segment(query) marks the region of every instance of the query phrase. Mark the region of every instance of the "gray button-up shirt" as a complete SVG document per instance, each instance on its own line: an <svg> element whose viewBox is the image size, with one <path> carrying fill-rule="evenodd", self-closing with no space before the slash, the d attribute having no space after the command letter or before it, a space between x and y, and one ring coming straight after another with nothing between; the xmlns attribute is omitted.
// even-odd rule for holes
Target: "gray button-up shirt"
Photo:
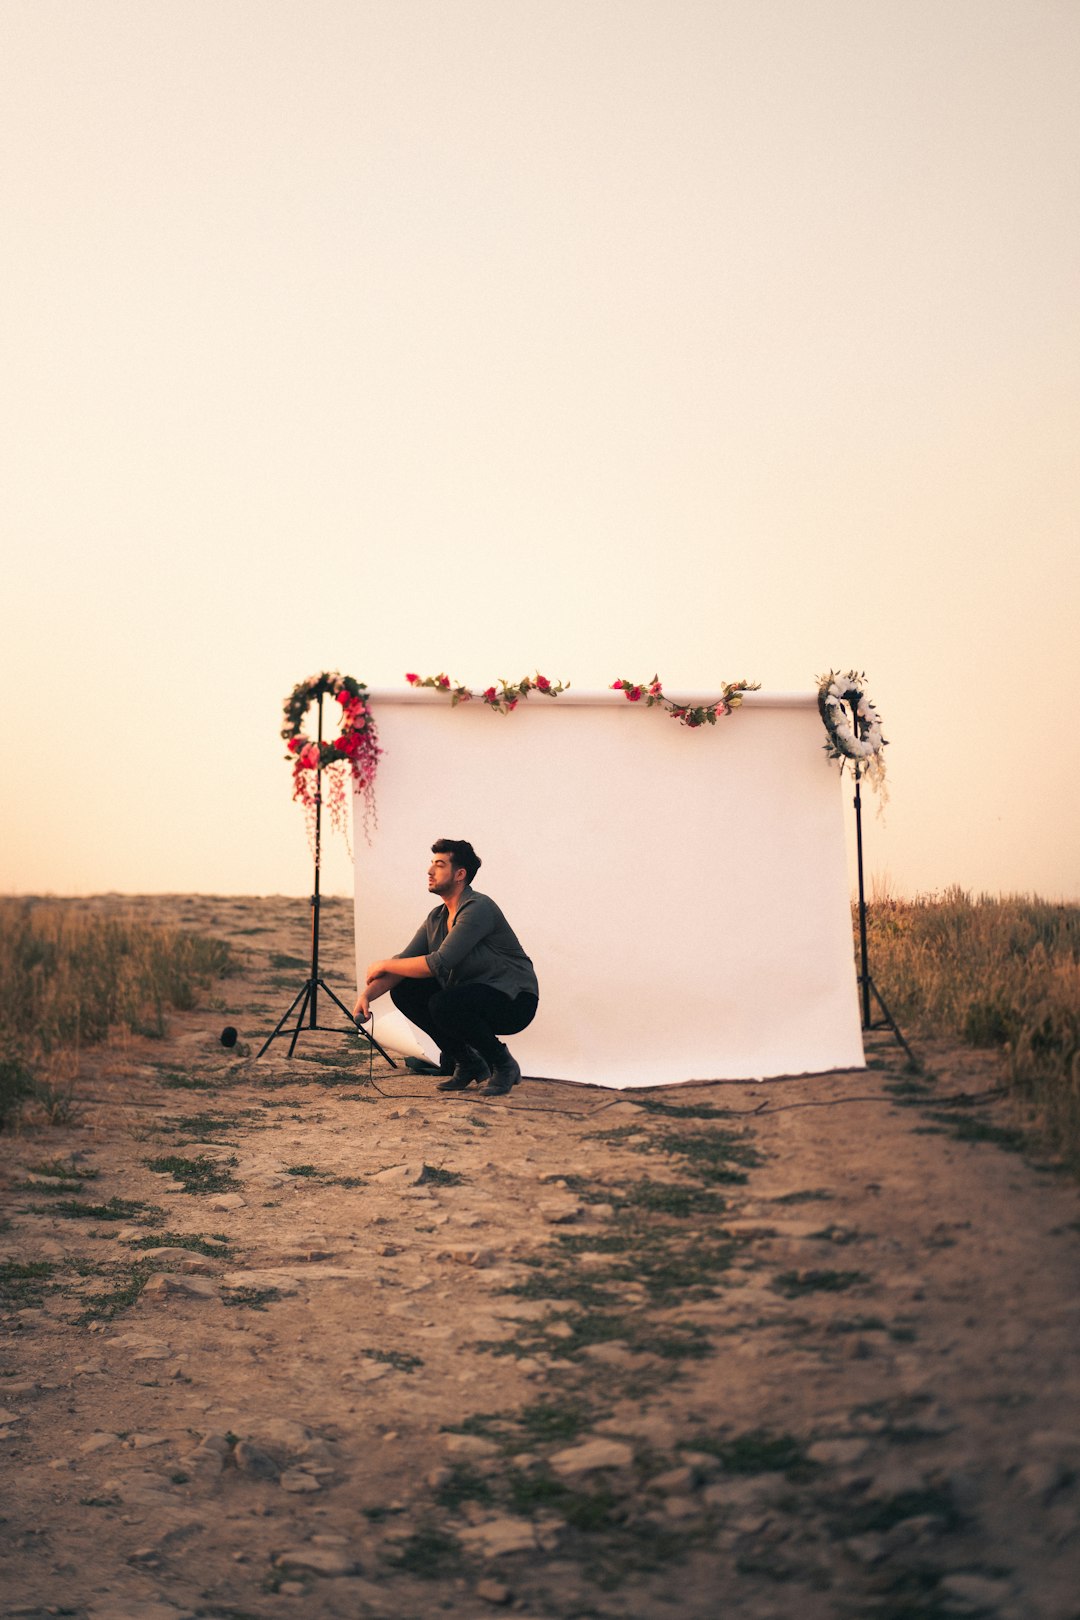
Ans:
<svg viewBox="0 0 1080 1620"><path fill-rule="evenodd" d="M461 895L452 928L448 926L450 916L444 903L431 911L406 947L397 954L401 957L424 956L432 973L442 988L472 983L485 985L513 997L524 992L538 997L538 983L532 963L495 901L466 885Z"/></svg>

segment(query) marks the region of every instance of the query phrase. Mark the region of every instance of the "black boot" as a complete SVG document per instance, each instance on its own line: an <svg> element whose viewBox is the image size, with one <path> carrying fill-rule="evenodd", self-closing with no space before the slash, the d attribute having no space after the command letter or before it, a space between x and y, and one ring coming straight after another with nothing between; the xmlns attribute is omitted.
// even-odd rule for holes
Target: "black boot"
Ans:
<svg viewBox="0 0 1080 1620"><path fill-rule="evenodd" d="M440 1082L437 1089L444 1092L463 1090L475 1081L479 1082L487 1079L491 1072L489 1065L483 1057L472 1048L467 1048L465 1054L457 1060L452 1075L447 1079Z"/></svg>
<svg viewBox="0 0 1080 1620"><path fill-rule="evenodd" d="M481 1094L487 1096L507 1095L521 1078L520 1067L508 1051L504 1047L504 1056L499 1059L486 1086L482 1087Z"/></svg>

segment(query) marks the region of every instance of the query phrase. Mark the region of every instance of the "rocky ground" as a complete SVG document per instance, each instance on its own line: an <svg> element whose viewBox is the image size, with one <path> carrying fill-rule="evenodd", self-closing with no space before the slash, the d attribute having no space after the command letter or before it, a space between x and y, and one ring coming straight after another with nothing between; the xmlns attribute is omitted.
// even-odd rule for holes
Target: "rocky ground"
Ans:
<svg viewBox="0 0 1080 1620"><path fill-rule="evenodd" d="M228 938L242 967L161 1041L135 1039L84 1055L72 1121L4 1138L0 1431L3 1446L2 1613L121 1620L203 1617L620 1616L628 1620L996 1616L1003 1620L1075 1620L1080 1614L1080 1201L1075 1183L1029 1152L1004 1113L992 1056L917 1042L930 1074L912 1077L893 1041L875 1035L867 1072L623 1093L526 1080L507 1098L438 1094L434 1080L368 1062L355 1035L305 1035L291 1062L280 1040L264 1060L252 1055L307 973L307 906L298 900L95 900ZM351 908L334 901L323 912L323 961L346 1000L351 977ZM232 1053L217 1039L226 1021L241 1031Z"/></svg>

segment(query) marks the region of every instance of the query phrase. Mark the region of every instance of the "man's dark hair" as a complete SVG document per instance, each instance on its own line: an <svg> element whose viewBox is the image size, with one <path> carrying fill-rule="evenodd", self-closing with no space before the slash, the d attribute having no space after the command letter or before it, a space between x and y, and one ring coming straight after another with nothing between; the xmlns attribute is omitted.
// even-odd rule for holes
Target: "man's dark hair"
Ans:
<svg viewBox="0 0 1080 1620"><path fill-rule="evenodd" d="M471 884L482 863L471 844L463 840L440 838L431 846L432 853L446 854L451 857L454 870L461 868L465 870L467 883Z"/></svg>

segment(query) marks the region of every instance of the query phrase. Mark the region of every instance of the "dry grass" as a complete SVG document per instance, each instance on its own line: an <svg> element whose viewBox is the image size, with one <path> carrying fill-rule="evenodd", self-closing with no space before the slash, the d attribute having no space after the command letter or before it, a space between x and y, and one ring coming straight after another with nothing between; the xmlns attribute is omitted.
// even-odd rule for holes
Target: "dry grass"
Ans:
<svg viewBox="0 0 1080 1620"><path fill-rule="evenodd" d="M1032 1107L1049 1143L1080 1167L1080 906L1048 903L1035 898L972 896L955 887L941 895L905 901L876 897L868 906L870 970L897 1020L928 1036L955 1036L974 1046L1000 1047L1006 1060L1006 1078L1020 1100Z"/></svg>
<svg viewBox="0 0 1080 1620"><path fill-rule="evenodd" d="M96 917L80 906L60 901L0 899L0 1125L18 1118L24 1100L33 1099L55 1123L62 1123L79 1050L122 1031L159 1037L166 1033L168 1011L192 1009L201 989L233 968L228 945L189 932L148 926L130 919Z"/></svg>

